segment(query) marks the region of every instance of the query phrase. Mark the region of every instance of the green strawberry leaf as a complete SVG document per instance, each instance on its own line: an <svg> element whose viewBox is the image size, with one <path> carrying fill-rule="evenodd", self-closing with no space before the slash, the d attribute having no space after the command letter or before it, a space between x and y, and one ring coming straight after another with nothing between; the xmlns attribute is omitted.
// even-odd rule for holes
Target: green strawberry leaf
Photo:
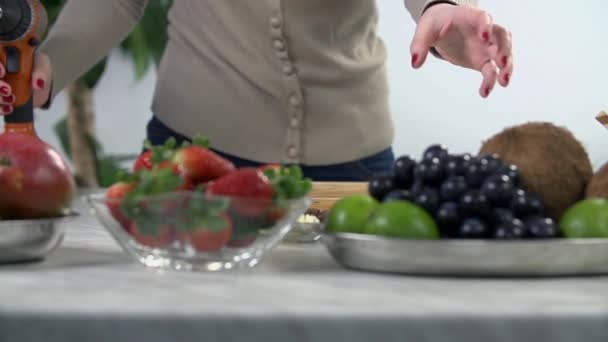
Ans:
<svg viewBox="0 0 608 342"><path fill-rule="evenodd" d="M301 168L297 165L293 165L289 166L283 166L277 171L273 169L269 169L265 171L265 175L269 178L273 186L274 192L274 199L279 200L300 198L306 196L312 188L312 181L309 179L304 177Z"/></svg>
<svg viewBox="0 0 608 342"><path fill-rule="evenodd" d="M143 144L144 148L149 149L147 150L152 150L153 148L154 147L149 139L145 139Z"/></svg>
<svg viewBox="0 0 608 342"><path fill-rule="evenodd" d="M276 178L277 176L278 175L276 170L274 169L266 169L264 172L265 175L271 180Z"/></svg>
<svg viewBox="0 0 608 342"><path fill-rule="evenodd" d="M266 227L267 223L259 217L255 218L247 217L243 217L235 214L231 217L233 224L233 236L242 237L246 236L250 236L258 233L260 229Z"/></svg>
<svg viewBox="0 0 608 342"><path fill-rule="evenodd" d="M166 225L166 223L161 221L157 218L152 216L143 215L134 219L139 231L142 235L155 236L159 235L162 227Z"/></svg>
<svg viewBox="0 0 608 342"><path fill-rule="evenodd" d="M183 217L177 222L176 229L183 231L193 231L199 229L202 227L207 228L213 231L223 230L226 226L226 220L225 216L230 204L228 200L226 199L207 198L204 192L199 190L194 192L189 198L185 208Z"/></svg>
<svg viewBox="0 0 608 342"><path fill-rule="evenodd" d="M205 148L209 148L210 146L210 140L202 137L203 136L197 135L192 139L192 144L196 146L204 147Z"/></svg>
<svg viewBox="0 0 608 342"><path fill-rule="evenodd" d="M116 182L120 182L131 183L137 182L139 178L137 174L134 174L125 169L121 169L117 171L115 176Z"/></svg>
<svg viewBox="0 0 608 342"><path fill-rule="evenodd" d="M170 137L165 141L164 146L165 148L169 150L173 150L176 148L177 144L177 140L173 137Z"/></svg>
<svg viewBox="0 0 608 342"><path fill-rule="evenodd" d="M220 232L226 229L229 223L227 221L224 217L218 216L212 216L207 219L206 223L206 227L212 232Z"/></svg>
<svg viewBox="0 0 608 342"><path fill-rule="evenodd" d="M163 209L167 204L167 200L157 196L166 193L174 192L183 185L184 181L181 177L169 169L155 168L151 170L142 170L137 174L138 180L134 189L126 194L122 206L122 210L128 218L136 220L143 216L149 216L160 221L166 220L163 216ZM168 200L175 200L174 197Z"/></svg>

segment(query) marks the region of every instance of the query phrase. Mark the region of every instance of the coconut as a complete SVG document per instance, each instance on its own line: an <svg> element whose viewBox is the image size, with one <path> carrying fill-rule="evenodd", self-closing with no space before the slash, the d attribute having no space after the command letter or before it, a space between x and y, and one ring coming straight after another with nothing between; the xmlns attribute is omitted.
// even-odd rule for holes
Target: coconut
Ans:
<svg viewBox="0 0 608 342"><path fill-rule="evenodd" d="M483 143L479 155L497 154L504 163L514 164L519 168L520 174L521 188L539 197L543 201L547 215L555 220L559 220L565 211L577 202L585 197L585 192L593 174L592 164L584 147L568 129L546 122L531 122L507 128Z"/></svg>
<svg viewBox="0 0 608 342"><path fill-rule="evenodd" d="M608 161L604 166L599 169L592 178L587 188L586 197L589 198L608 198Z"/></svg>

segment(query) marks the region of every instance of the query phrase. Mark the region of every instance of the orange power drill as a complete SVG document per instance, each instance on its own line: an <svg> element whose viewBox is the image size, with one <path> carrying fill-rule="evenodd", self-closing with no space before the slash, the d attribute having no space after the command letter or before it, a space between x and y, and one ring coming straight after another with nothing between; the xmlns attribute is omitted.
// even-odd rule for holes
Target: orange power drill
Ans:
<svg viewBox="0 0 608 342"><path fill-rule="evenodd" d="M32 80L32 75L35 52L46 31L48 24L47 13L40 0L0 0L0 60L6 68L6 74L3 80L9 83L15 96L14 109L12 114L4 116L5 126L5 132L18 132L36 135L34 127Z"/></svg>

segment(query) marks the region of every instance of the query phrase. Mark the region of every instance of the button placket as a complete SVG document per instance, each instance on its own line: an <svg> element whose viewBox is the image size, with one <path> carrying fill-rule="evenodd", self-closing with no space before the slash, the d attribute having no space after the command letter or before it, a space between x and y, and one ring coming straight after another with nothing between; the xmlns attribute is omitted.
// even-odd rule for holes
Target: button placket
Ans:
<svg viewBox="0 0 608 342"><path fill-rule="evenodd" d="M281 29L282 22L279 14L272 15L269 21L272 28L277 29Z"/></svg>
<svg viewBox="0 0 608 342"><path fill-rule="evenodd" d="M290 96L290 105L295 108L299 108L301 104L301 98L298 94L294 93Z"/></svg>
<svg viewBox="0 0 608 342"><path fill-rule="evenodd" d="M303 111L303 101L301 87L295 66L289 55L287 40L285 39L283 31L283 19L280 8L280 1L275 0L277 9L271 16L269 20L272 43L276 57L277 56L286 91L285 102L288 126L286 128L286 144L284 162L291 163L300 163L302 151L301 146L301 135Z"/></svg>
<svg viewBox="0 0 608 342"><path fill-rule="evenodd" d="M281 39L275 39L274 44L275 48L278 52L282 52L285 51L285 42Z"/></svg>
<svg viewBox="0 0 608 342"><path fill-rule="evenodd" d="M296 117L294 115L290 121L290 127L293 129L298 129L300 126L300 120Z"/></svg>
<svg viewBox="0 0 608 342"><path fill-rule="evenodd" d="M285 61L282 69L285 76L290 76L292 75L294 71L293 64L289 61Z"/></svg>

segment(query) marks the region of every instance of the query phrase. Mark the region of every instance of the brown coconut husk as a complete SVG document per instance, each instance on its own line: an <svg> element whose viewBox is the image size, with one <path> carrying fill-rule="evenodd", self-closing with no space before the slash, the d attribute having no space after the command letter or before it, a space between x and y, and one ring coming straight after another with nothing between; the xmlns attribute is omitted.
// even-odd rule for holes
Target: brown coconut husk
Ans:
<svg viewBox="0 0 608 342"><path fill-rule="evenodd" d="M479 155L497 154L503 162L516 165L520 171L521 185L523 189L540 197L545 206L547 215L555 220L559 220L565 211L571 206L585 197L586 190L593 174L592 164L584 147L568 129L560 127L548 122L532 122L507 128L483 143Z"/></svg>
<svg viewBox="0 0 608 342"><path fill-rule="evenodd" d="M608 198L608 162L596 172L592 178L587 188L586 195L587 198Z"/></svg>

